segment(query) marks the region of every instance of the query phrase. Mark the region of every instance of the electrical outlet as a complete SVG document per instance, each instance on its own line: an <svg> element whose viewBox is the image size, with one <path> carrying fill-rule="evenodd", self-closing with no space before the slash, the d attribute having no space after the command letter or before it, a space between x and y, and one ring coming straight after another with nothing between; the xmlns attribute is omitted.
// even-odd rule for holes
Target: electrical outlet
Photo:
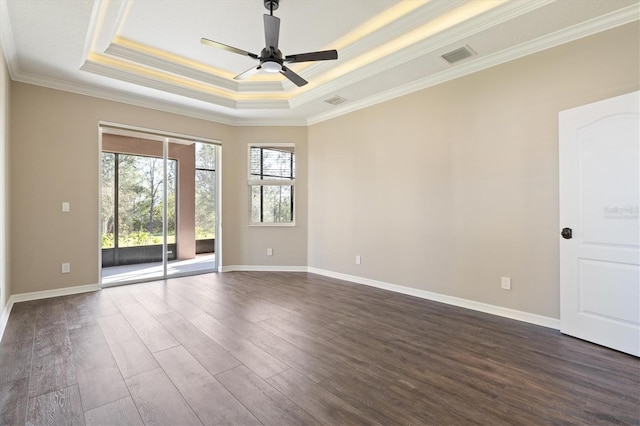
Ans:
<svg viewBox="0 0 640 426"><path fill-rule="evenodd" d="M273 250L272 248L268 248L267 250L267 254L268 256L272 256L273 254Z"/></svg>
<svg viewBox="0 0 640 426"><path fill-rule="evenodd" d="M361 257L360 255L356 255L355 258L355 263L359 265L360 263L361 265Z"/></svg>
<svg viewBox="0 0 640 426"><path fill-rule="evenodd" d="M501 288L505 290L511 290L511 278L509 277L502 277L501 280Z"/></svg>
<svg viewBox="0 0 640 426"><path fill-rule="evenodd" d="M68 202L62 202L62 206L61 208L62 212L70 212L70 203Z"/></svg>
<svg viewBox="0 0 640 426"><path fill-rule="evenodd" d="M61 266L61 273L66 274L66 273L70 273L70 263L62 263Z"/></svg>

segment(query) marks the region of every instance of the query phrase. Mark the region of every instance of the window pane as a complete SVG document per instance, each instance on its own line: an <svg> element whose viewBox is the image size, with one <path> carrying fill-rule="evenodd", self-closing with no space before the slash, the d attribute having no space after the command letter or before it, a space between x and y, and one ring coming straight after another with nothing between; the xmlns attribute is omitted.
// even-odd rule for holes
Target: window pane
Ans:
<svg viewBox="0 0 640 426"><path fill-rule="evenodd" d="M250 175L256 179L286 179L291 180L295 178L295 156L291 149L270 147L269 148L255 147L251 147L250 152Z"/></svg>
<svg viewBox="0 0 640 426"><path fill-rule="evenodd" d="M215 170L215 145L197 142L195 144L196 165L195 168L200 169Z"/></svg>
<svg viewBox="0 0 640 426"><path fill-rule="evenodd" d="M177 160L168 160L167 181L167 228L167 244L174 244L176 241L177 217L176 211L177 211ZM162 216L162 212L163 208L162 199L160 199L160 219ZM160 230L160 238L162 235L162 230Z"/></svg>
<svg viewBox="0 0 640 426"><path fill-rule="evenodd" d="M293 221L293 186L265 185L251 185L251 202L252 222L257 223L289 223Z"/></svg>
<svg viewBox="0 0 640 426"><path fill-rule="evenodd" d="M164 205L162 196L164 181L163 160L158 158L119 154L118 218L118 246L124 247L162 244L162 222ZM168 192L167 225L168 243L175 243L176 219L176 175L177 169L175 160L169 160L168 165Z"/></svg>
<svg viewBox="0 0 640 426"><path fill-rule="evenodd" d="M209 239L215 239L215 189L216 183L215 176L215 172L210 170L196 170L195 179L195 214L196 236L196 240Z"/></svg>
<svg viewBox="0 0 640 426"><path fill-rule="evenodd" d="M115 196L115 176L114 172L115 166L115 154L111 153L102 153L102 190L101 223L101 232L102 248L114 248L114 224L115 212L114 208Z"/></svg>

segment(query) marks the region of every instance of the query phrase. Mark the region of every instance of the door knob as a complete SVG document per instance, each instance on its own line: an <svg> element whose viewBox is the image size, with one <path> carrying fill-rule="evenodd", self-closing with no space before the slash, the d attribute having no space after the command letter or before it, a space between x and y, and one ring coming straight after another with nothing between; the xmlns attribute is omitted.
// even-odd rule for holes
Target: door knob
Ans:
<svg viewBox="0 0 640 426"><path fill-rule="evenodd" d="M571 239L572 237L572 229L570 228L563 228L561 234L561 236L565 239Z"/></svg>

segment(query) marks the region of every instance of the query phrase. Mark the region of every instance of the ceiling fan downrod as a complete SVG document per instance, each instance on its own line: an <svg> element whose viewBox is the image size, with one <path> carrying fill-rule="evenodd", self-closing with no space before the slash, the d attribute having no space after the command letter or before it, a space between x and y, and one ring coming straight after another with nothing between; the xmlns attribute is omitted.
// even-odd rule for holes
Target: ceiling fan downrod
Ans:
<svg viewBox="0 0 640 426"><path fill-rule="evenodd" d="M273 11L278 9L279 5L279 0L264 0L264 5L266 9L270 11L271 16L273 16Z"/></svg>

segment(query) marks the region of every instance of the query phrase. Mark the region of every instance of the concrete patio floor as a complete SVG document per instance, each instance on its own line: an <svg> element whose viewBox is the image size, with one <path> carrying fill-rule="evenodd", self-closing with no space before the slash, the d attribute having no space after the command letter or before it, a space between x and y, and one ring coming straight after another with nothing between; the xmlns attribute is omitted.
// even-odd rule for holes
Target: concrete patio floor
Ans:
<svg viewBox="0 0 640 426"><path fill-rule="evenodd" d="M102 268L102 285L108 285L125 282L146 280L163 277L163 267L161 262L105 267ZM215 254L202 254L193 259L169 261L167 267L167 275L172 275L205 272L215 272Z"/></svg>

